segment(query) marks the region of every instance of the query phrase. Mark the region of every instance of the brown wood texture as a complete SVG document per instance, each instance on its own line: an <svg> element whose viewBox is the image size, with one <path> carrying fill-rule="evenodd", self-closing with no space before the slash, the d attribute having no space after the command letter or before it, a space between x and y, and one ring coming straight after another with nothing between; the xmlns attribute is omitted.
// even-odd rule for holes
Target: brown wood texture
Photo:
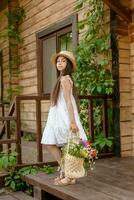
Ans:
<svg viewBox="0 0 134 200"><path fill-rule="evenodd" d="M19 192L15 192L11 193L11 196L15 198L15 200L17 199L18 200L33 200L33 197L32 197L21 191L17 191Z"/></svg>
<svg viewBox="0 0 134 200"><path fill-rule="evenodd" d="M0 200L16 200L16 198L11 196L11 195L8 194L6 195L3 196L3 195L0 196Z"/></svg>
<svg viewBox="0 0 134 200"><path fill-rule="evenodd" d="M103 0L108 6L120 16L126 21L129 23L133 22L132 21L132 14L130 10L129 11L125 9L125 7L120 4L120 3L115 0Z"/></svg>
<svg viewBox="0 0 134 200"><path fill-rule="evenodd" d="M16 97L15 108L16 106L16 134L15 136L17 141L16 146L16 150L18 154L17 157L17 163L20 164L22 163L22 156L21 141L21 124L20 109L20 101L19 97Z"/></svg>
<svg viewBox="0 0 134 200"><path fill-rule="evenodd" d="M16 143L16 140L14 139L0 139L0 144L9 144Z"/></svg>
<svg viewBox="0 0 134 200"><path fill-rule="evenodd" d="M55 196L65 200L101 200L99 199L108 200L128 200L126 199L133 200L134 198L134 191L133 187L134 181L134 160L132 159L110 158L112 159L101 159L96 161L96 163L95 167L93 171L89 172L88 176L85 177L77 180L75 185L70 185L62 187L54 186L53 181L57 174L50 175L42 174L44 173L39 173L36 175L29 175L24 177L23 179L28 183L32 185L40 187L42 190L52 194Z"/></svg>
<svg viewBox="0 0 134 200"><path fill-rule="evenodd" d="M14 121L16 119L13 119L13 116L12 116L15 110L15 100L14 100L11 105L9 110L8 114L5 119L7 119L11 117ZM0 131L0 138L2 138L5 132L5 130L6 122L4 122L2 127ZM3 120L3 119L2 118L2 120Z"/></svg>
<svg viewBox="0 0 134 200"><path fill-rule="evenodd" d="M133 147L132 144L133 143L132 138L132 125L131 127L132 121L132 99L131 101L132 95L132 80L131 68L134 68L130 65L131 49L131 42L130 44L131 36L131 27L129 31L128 26L125 21L121 20L118 17L117 22L118 44L119 44L118 48L119 54L119 83L120 87L119 91L120 95L120 129L121 135L120 139L121 147L121 155L124 157L132 156Z"/></svg>
<svg viewBox="0 0 134 200"><path fill-rule="evenodd" d="M4 194L0 196L0 200L33 200L33 197L30 196L23 192L19 191L17 192L11 192L7 194Z"/></svg>
<svg viewBox="0 0 134 200"><path fill-rule="evenodd" d="M39 98L36 102L36 128L37 126L36 130L36 134L37 148L37 160L38 162L42 162L43 160L43 155L41 141L42 134L41 121L41 102Z"/></svg>

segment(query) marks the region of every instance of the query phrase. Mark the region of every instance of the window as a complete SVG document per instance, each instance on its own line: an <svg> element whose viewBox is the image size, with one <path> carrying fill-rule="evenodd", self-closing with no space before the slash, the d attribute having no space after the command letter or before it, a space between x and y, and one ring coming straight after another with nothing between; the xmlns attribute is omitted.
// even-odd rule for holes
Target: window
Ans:
<svg viewBox="0 0 134 200"><path fill-rule="evenodd" d="M77 45L77 41L76 22L76 15L75 17L73 16L62 22L53 27L52 27L37 34L38 50L37 48L38 62L38 90L40 95L45 95L49 100L50 96L50 93L52 90L56 81L58 74L56 68L51 64L50 59L53 53L58 52L62 50L66 50L73 51L73 50Z"/></svg>

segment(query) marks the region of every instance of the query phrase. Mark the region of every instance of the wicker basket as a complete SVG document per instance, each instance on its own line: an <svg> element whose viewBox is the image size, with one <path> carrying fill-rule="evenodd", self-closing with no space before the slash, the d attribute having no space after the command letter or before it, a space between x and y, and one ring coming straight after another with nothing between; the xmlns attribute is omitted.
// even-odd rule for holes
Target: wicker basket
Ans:
<svg viewBox="0 0 134 200"><path fill-rule="evenodd" d="M82 158L78 158L69 154L70 140L73 140L74 143L79 143L79 140L80 136L79 132L75 133L75 134L74 136L70 130L69 134L67 146L67 152L64 156L64 165L65 177L74 178L79 178L85 176L85 171L83 163L84 165L84 159Z"/></svg>
<svg viewBox="0 0 134 200"><path fill-rule="evenodd" d="M83 164L84 160L83 158L79 158L72 156L68 154L66 154L64 159L64 163L65 177L74 178L79 178L85 176L85 170Z"/></svg>

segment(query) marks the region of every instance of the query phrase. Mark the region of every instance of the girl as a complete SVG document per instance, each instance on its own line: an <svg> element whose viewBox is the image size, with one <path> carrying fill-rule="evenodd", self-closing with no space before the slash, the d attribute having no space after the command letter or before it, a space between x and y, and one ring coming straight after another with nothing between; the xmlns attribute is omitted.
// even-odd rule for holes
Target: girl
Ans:
<svg viewBox="0 0 134 200"><path fill-rule="evenodd" d="M59 72L59 76L56 83L53 91L51 95L51 105L45 129L44 130L42 138L41 143L47 145L48 149L61 167L61 151L59 147L61 147L67 143L69 131L70 131L74 134L79 131L81 139L87 139L87 138L80 121L76 103L74 96L74 91L73 82L71 77L73 72L76 68L76 61L74 56L71 52L67 51L62 51L58 53L57 53L52 56L51 61L56 67ZM55 179L55 185L61 185L74 184L75 180L68 177L65 177L61 169L60 176Z"/></svg>

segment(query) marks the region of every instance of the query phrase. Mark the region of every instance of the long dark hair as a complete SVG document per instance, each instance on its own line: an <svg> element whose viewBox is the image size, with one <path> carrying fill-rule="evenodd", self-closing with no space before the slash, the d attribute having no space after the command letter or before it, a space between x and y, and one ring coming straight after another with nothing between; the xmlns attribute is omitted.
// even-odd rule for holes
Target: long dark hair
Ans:
<svg viewBox="0 0 134 200"><path fill-rule="evenodd" d="M55 85L51 94L51 100L52 106L56 105L57 103L58 98L60 89L60 84L61 76L69 75L72 79L73 67L72 62L68 59L66 57L67 61L67 65L65 69L60 73ZM75 86L73 84L73 94L76 100L77 103L77 95ZM57 60L56 61L57 63Z"/></svg>

